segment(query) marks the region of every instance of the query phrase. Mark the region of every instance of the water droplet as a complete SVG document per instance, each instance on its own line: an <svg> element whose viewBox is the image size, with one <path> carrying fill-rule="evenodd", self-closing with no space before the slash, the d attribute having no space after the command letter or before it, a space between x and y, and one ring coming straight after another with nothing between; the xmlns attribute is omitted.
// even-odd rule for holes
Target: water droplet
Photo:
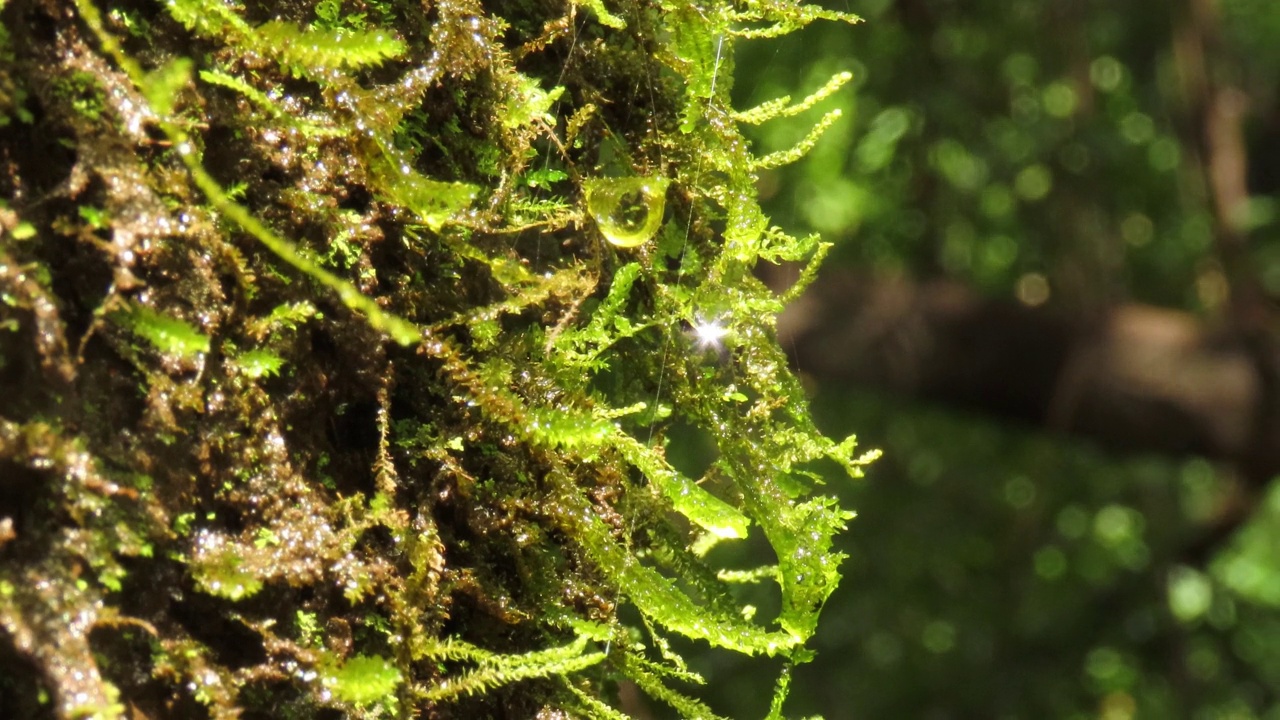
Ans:
<svg viewBox="0 0 1280 720"><path fill-rule="evenodd" d="M659 176L615 179L595 179L586 181L585 186L588 209L606 240L619 247L635 247L644 243L654 236L661 224L669 179Z"/></svg>

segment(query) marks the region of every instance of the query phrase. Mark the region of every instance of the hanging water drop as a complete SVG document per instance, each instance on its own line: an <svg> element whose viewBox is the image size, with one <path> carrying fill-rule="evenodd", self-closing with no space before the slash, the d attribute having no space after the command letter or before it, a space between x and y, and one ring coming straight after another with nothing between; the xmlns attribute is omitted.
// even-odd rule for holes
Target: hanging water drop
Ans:
<svg viewBox="0 0 1280 720"><path fill-rule="evenodd" d="M588 210L607 241L619 247L635 247L644 243L654 236L661 224L665 205L666 191L670 181L664 176L649 177L596 179L585 181L585 187Z"/></svg>

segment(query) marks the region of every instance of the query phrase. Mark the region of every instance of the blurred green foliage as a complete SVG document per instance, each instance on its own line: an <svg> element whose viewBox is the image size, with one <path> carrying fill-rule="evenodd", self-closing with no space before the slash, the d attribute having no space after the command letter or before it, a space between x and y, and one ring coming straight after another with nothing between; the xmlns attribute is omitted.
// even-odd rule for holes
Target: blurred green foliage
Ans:
<svg viewBox="0 0 1280 720"><path fill-rule="evenodd" d="M1174 460L1151 456L1117 460L1095 447L940 409L907 404L851 388L828 387L814 403L815 416L831 430L863 428L863 441L886 452L865 481L844 488L842 500L860 510L840 544L849 557L845 582L829 600L815 645L819 656L796 680L792 701L798 713L820 713L826 718L1269 718L1280 717L1280 565L1280 484L1273 488L1263 509L1204 567L1185 560L1188 541L1233 500L1236 488L1229 470L1201 459ZM712 702L734 717L746 717L765 691L747 660L707 657L709 676L719 679Z"/></svg>
<svg viewBox="0 0 1280 720"><path fill-rule="evenodd" d="M1223 302L1221 271L1212 253L1213 221L1185 79L1173 50L1181 7L1132 1L1108 3L976 2L862 0L836 4L868 19L861 28L808 28L803 36L774 47L746 47L738 60L740 106L798 84L815 85L837 70L852 70L854 83L840 95L854 118L816 149L809 163L768 173L761 184L776 222L850 239L834 252L838 260L920 276L947 274L996 295L1017 295L1020 284L1042 275L1063 303L1089 306L1127 298L1209 311ZM1249 93L1253 117L1274 117L1280 66L1280 4L1256 0L1229 0L1221 4L1220 30L1226 52L1210 58L1209 71ZM1237 222L1251 235L1254 265L1267 290L1280 292L1280 232L1273 193L1253 196ZM1252 121L1245 132L1260 151L1250 178L1276 189L1274 153L1261 152L1275 125ZM787 146L802 129L775 124L755 136L764 152Z"/></svg>

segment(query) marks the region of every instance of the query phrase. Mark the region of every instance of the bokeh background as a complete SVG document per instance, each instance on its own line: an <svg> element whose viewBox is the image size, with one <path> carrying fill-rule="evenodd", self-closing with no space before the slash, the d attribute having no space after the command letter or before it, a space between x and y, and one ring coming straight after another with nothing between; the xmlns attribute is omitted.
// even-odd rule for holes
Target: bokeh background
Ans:
<svg viewBox="0 0 1280 720"><path fill-rule="evenodd" d="M738 108L786 94L802 97L842 69L854 72L852 85L792 125L767 124L754 136L758 153L788 148L835 102L847 112L806 161L760 178L773 221L794 232L819 232L837 244L816 285L784 316L779 332L811 389L820 423L833 436L851 432L886 454L859 483L833 480L831 487L860 513L843 540L846 581L826 606L816 661L798 670L788 715L820 713L829 718L1280 718L1280 484L1280 214L1280 2L1265 0L842 0L828 6L865 17L858 27L821 22L784 41L749 41L738 46L734 94ZM767 701L771 688L751 663L714 665L711 704L731 717L747 717ZM794 268L761 268L770 281L785 285Z"/></svg>

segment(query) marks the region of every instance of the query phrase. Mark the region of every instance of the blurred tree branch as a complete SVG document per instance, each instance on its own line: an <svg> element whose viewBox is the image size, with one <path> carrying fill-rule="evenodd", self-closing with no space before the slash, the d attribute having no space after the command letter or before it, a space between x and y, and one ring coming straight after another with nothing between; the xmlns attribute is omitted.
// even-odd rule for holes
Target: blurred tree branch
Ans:
<svg viewBox="0 0 1280 720"><path fill-rule="evenodd" d="M1277 471L1273 449L1280 432L1280 369L1276 333L1280 324L1251 259L1246 222L1251 194L1249 186L1249 150L1244 127L1253 101L1239 85L1244 72L1222 30L1219 9L1213 0L1189 0L1174 22L1173 53L1188 117L1184 123L1185 145L1194 149L1193 159L1205 184L1214 222L1214 245L1229 292L1226 321L1255 364L1257 387L1251 409L1251 432L1236 463L1255 485L1268 481Z"/></svg>
<svg viewBox="0 0 1280 720"><path fill-rule="evenodd" d="M1230 326L1214 326L1187 313L1134 303L1118 304L1095 322L1081 322L1051 309L986 298L954 281L910 282L843 271L823 274L807 294L780 317L779 335L800 370L823 383L851 383L927 401L941 402L1064 433L1090 438L1117 452L1205 456L1234 465L1241 481L1240 501L1223 510L1206 533L1216 540L1246 517L1252 495L1280 471L1280 417L1264 390L1266 384L1259 369L1274 364L1274 357L1258 357L1261 347Z"/></svg>

